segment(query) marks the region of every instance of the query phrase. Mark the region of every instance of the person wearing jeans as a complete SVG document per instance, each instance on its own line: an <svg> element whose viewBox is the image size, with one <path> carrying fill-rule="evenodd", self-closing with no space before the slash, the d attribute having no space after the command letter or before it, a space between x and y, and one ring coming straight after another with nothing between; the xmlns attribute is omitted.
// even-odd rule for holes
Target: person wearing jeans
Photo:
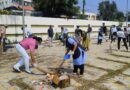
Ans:
<svg viewBox="0 0 130 90"><path fill-rule="evenodd" d="M16 44L16 48L17 52L21 55L21 57L18 62L14 65L13 69L18 72L22 72L21 71L19 68L24 65L25 65L25 72L30 73L31 73L30 69L29 68L29 62L30 58L27 52L25 51L29 49L30 51L31 59L33 63L34 66L36 66L36 62L37 63L34 57L35 55L34 51L35 53L35 49L39 48L38 47L38 43L39 45L42 41L43 40L39 37L33 37L31 38L27 38L23 39L20 43Z"/></svg>

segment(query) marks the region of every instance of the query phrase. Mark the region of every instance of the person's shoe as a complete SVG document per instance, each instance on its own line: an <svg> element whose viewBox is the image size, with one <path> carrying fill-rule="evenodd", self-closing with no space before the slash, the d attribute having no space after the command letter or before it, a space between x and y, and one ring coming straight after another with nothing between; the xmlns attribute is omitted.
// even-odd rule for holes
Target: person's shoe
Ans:
<svg viewBox="0 0 130 90"><path fill-rule="evenodd" d="M31 74L33 73L29 70L25 70L26 73Z"/></svg>
<svg viewBox="0 0 130 90"><path fill-rule="evenodd" d="M21 71L18 67L14 66L13 69L14 71L20 73Z"/></svg>

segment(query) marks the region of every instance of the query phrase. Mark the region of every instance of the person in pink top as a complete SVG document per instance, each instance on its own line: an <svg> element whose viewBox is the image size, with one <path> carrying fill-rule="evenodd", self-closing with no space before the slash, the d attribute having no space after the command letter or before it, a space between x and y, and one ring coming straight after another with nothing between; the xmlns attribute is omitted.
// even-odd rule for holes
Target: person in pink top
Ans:
<svg viewBox="0 0 130 90"><path fill-rule="evenodd" d="M33 63L33 65L36 65L36 61L34 57L35 55L35 49L39 48L38 47L38 43L39 45L42 41L42 38L38 37L33 37L31 38L26 38L22 40L22 41L17 44L16 45L16 49L18 53L22 56L18 62L14 65L13 69L18 72L22 72L21 71L19 68L24 65L25 65L25 72L30 73L31 73L30 69L29 68L29 62L30 58L27 52L25 51L27 50L31 51L30 52L31 59Z"/></svg>

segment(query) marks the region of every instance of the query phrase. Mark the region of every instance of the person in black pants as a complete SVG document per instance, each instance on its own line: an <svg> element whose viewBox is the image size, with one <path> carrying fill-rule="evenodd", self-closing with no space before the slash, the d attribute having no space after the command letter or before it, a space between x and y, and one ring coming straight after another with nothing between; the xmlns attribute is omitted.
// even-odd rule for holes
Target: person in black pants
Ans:
<svg viewBox="0 0 130 90"><path fill-rule="evenodd" d="M106 37L107 35L107 26L106 28L105 23L102 23L103 27L102 25L103 32L105 35Z"/></svg>
<svg viewBox="0 0 130 90"><path fill-rule="evenodd" d="M99 30L98 35L98 40L97 44L102 44L103 36L102 26Z"/></svg>
<svg viewBox="0 0 130 90"><path fill-rule="evenodd" d="M130 25L129 23L127 30L128 38L129 46L130 48Z"/></svg>
<svg viewBox="0 0 130 90"><path fill-rule="evenodd" d="M120 42L122 38L124 45L125 46L127 51L128 51L128 45L127 47L126 37L124 33L119 26L117 29L118 31L117 32L118 40L118 44L117 42L118 46L118 50L120 50Z"/></svg>
<svg viewBox="0 0 130 90"><path fill-rule="evenodd" d="M84 73L84 64L80 65L74 65L74 69L73 72L76 73L78 72L78 68L80 70L80 74L83 75Z"/></svg>
<svg viewBox="0 0 130 90"><path fill-rule="evenodd" d="M50 26L48 30L48 36L49 42L49 46L52 46L52 43L54 34L52 26Z"/></svg>

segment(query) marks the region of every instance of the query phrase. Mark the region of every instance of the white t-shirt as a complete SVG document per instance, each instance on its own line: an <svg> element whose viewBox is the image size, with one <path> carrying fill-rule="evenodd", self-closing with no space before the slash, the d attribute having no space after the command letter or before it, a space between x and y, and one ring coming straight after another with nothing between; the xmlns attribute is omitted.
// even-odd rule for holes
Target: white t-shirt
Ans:
<svg viewBox="0 0 130 90"><path fill-rule="evenodd" d="M113 35L114 32L117 32L117 28L115 27L113 27L111 31Z"/></svg>
<svg viewBox="0 0 130 90"><path fill-rule="evenodd" d="M118 31L117 34L117 36L122 38L126 38L124 32L122 31Z"/></svg>
<svg viewBox="0 0 130 90"><path fill-rule="evenodd" d="M25 37L30 37L28 36L32 35L31 29L26 27L25 26L24 32L25 30Z"/></svg>
<svg viewBox="0 0 130 90"><path fill-rule="evenodd" d="M65 34L69 33L68 32L68 29L64 29L63 32Z"/></svg>
<svg viewBox="0 0 130 90"><path fill-rule="evenodd" d="M130 27L127 28L127 33L130 34Z"/></svg>

